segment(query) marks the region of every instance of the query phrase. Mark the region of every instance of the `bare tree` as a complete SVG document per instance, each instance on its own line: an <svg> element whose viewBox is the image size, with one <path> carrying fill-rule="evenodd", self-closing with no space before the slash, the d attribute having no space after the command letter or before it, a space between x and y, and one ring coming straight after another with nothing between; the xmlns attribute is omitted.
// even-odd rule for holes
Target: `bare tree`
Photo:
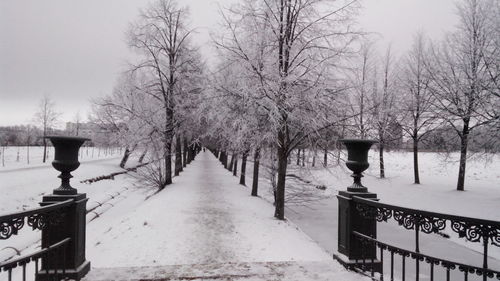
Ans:
<svg viewBox="0 0 500 281"><path fill-rule="evenodd" d="M352 84L352 93L350 96L350 107L352 112L357 114L354 118L355 132L353 133L361 138L366 138L368 134L370 121L371 120L367 120L370 114L366 114L370 111L369 104L369 89L371 83L375 77L373 77L374 67L373 41L365 40L361 46L360 51L358 56L355 57L361 62L356 62L354 67L349 71L348 76Z"/></svg>
<svg viewBox="0 0 500 281"><path fill-rule="evenodd" d="M190 50L188 38L191 32L185 24L188 17L188 11L184 8L179 8L176 0L158 0L153 3L140 15L140 19L134 23L129 33L129 40L130 46L141 54L143 59L139 64L134 67L134 71L142 72L146 80L141 90L145 95L149 95L157 104L161 105L162 112L158 112L163 118L161 131L162 137L165 175L161 188L172 183L172 147L177 125L175 120L176 102L175 96L181 70L184 65L190 62Z"/></svg>
<svg viewBox="0 0 500 281"><path fill-rule="evenodd" d="M432 107L433 103L433 96L429 90L429 85L430 79L425 71L426 55L426 46L423 33L417 33L414 37L413 46L406 56L400 77L401 83L400 87L403 97L401 104L400 123L403 129L412 140L414 177L414 184L420 184L419 166L418 159L419 143L421 139L435 128L436 118L437 117Z"/></svg>
<svg viewBox="0 0 500 281"><path fill-rule="evenodd" d="M469 137L474 129L499 119L499 100L497 84L498 80L497 74L492 76L491 67L500 56L500 51L498 47L498 32L495 32L495 26L491 24L498 15L494 13L498 1L463 0L457 5L459 20L459 24L456 31L448 35L444 42L438 47L434 47L432 53L433 62L428 65L428 72L432 80L431 90L436 102L436 108L441 118L454 129L460 140L460 151L459 170L457 184L457 190L461 191L465 190L465 176Z"/></svg>
<svg viewBox="0 0 500 281"><path fill-rule="evenodd" d="M397 124L395 117L395 92L394 59L391 52L391 48L389 47L386 52L382 64L382 87L380 90L377 82L375 78L371 95L373 122L373 127L379 142L379 156L380 178L385 178L385 172L384 151L386 147L394 138L394 128Z"/></svg>
<svg viewBox="0 0 500 281"><path fill-rule="evenodd" d="M81 123L81 119L82 119L79 110L75 115L74 119L75 123L75 136L79 136Z"/></svg>
<svg viewBox="0 0 500 281"><path fill-rule="evenodd" d="M360 34L352 30L353 16L358 6L356 1L314 0L310 1L294 0L272 0L247 1L223 14L227 32L216 42L218 47L226 51L225 55L231 57L244 67L258 87L251 97L251 101L259 105L266 113L277 154L277 174L275 204L275 218L284 219L285 188L286 174L289 154L309 135L338 121L338 116L331 114L329 120L325 120L317 113L327 110L332 111L332 105L346 86L340 85L334 77L334 70L350 49L352 41ZM263 48L255 48L256 44L261 44Z"/></svg>
<svg viewBox="0 0 500 281"><path fill-rule="evenodd" d="M139 146L146 151L150 147L157 149L159 141L154 138L161 138L162 119L157 112L163 109L157 107L153 99L148 95L145 96L141 89L142 82L141 77L138 77L137 73L125 72L120 77L111 95L106 97L100 98L93 101L94 105L91 120L95 123L111 132L112 141L121 145L125 148L122 158L120 162L120 167L124 168L130 156ZM153 159L157 160L157 150L151 150ZM155 175L152 177L164 179L164 175ZM156 140L155 146L150 145L151 139ZM154 179L148 183L156 183ZM161 189L161 185L156 187ZM164 166L157 166L160 168Z"/></svg>
<svg viewBox="0 0 500 281"><path fill-rule="evenodd" d="M40 100L38 110L35 114L34 121L37 125L41 127L43 140L42 140L44 149L43 150L42 162L45 163L47 156L47 144L46 137L56 123L60 115L60 113L55 110L55 104L50 97L50 96L46 95Z"/></svg>

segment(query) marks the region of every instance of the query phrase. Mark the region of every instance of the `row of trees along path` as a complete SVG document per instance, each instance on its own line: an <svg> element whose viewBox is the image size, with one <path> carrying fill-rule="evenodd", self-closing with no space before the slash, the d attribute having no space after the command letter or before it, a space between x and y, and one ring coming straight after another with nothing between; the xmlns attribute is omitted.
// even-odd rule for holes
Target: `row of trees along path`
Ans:
<svg viewBox="0 0 500 281"><path fill-rule="evenodd" d="M374 38L356 27L356 19L362 6L361 1L327 0L302 1L298 0L242 0L227 8L220 8L221 28L213 34L215 66L208 68L191 40L194 33L188 24L189 12L174 0L157 0L142 11L127 33L128 43L139 56L121 76L112 95L95 101L94 121L114 127L119 140L129 153L139 149L154 162L149 182L161 189L172 183L172 156L180 160L181 151L199 142L225 155L235 155L245 161L250 155L259 161L263 150L276 168L272 176L275 199L275 218L284 219L287 168L292 152L297 149L328 150L340 147L338 140L347 136L378 139L380 177L385 178L384 151L406 136L412 139L414 155L414 182L419 184L418 157L419 145L424 141L432 141L432 136L446 136L445 144L459 140L460 160L457 189L465 190L465 170L471 133L477 132L476 140L484 140L480 147L498 148L498 132L500 100L498 79L500 43L498 13L500 6L498 0L460 0L457 11L459 25L441 41L430 41L422 33L415 36L413 47L399 59L390 48L379 56ZM174 171L179 171L180 162L176 160ZM444 134L451 130L455 137Z"/></svg>

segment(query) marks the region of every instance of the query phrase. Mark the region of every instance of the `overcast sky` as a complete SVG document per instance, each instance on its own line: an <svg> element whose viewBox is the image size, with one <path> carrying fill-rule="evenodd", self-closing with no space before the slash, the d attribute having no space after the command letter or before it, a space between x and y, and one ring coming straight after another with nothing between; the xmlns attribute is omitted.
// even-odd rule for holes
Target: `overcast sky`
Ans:
<svg viewBox="0 0 500 281"><path fill-rule="evenodd" d="M149 1L143 0L0 0L0 126L30 123L40 99L46 93L55 101L57 110L63 114L61 120L71 121L79 110L83 118L89 112L91 98L105 95L111 92L117 76L125 67L125 63L131 55L126 45L124 33L129 23L136 19L140 8L146 6ZM358 21L365 30L379 33L382 37L381 45L391 43L395 52L402 53L410 46L413 34L421 29L431 38L439 38L443 33L452 29L456 23L454 0L364 0L364 9ZM180 0L181 5L189 6L191 13L191 25L199 30L192 40L202 47L203 56L210 56L209 39L209 30L213 30L218 20L218 4L223 6L238 0Z"/></svg>

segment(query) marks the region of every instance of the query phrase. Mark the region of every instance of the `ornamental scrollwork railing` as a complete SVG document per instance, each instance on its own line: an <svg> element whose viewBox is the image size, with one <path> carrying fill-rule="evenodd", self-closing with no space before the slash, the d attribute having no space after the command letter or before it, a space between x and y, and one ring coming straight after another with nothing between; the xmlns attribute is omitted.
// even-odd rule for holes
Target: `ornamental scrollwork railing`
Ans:
<svg viewBox="0 0 500 281"><path fill-rule="evenodd" d="M74 201L72 199L56 203L41 207L19 212L0 216L0 240L4 240L8 239L13 235L17 235L18 233L26 224L34 230L41 230L45 228L49 225L56 225L61 223L65 215L64 209L71 205Z"/></svg>
<svg viewBox="0 0 500 281"><path fill-rule="evenodd" d="M449 220L451 228L460 238L464 238L471 242L481 242L481 239L489 240L491 244L500 247L500 222L438 213L395 206L378 202L373 200L369 200L358 197L354 197L352 201L356 202L356 208L363 217L370 218L374 218L379 222L386 222L392 218L401 226L409 230L414 230L416 229L425 233L437 233L445 229Z"/></svg>
<svg viewBox="0 0 500 281"><path fill-rule="evenodd" d="M394 260L394 254L401 256L402 262L402 275L405 276L405 262L408 257L412 258L415 262L416 277L419 281L420 271L420 263L424 262L430 265L430 280L434 280L434 266L439 266L446 271L446 280L450 280L450 272L457 269L464 274L464 280L468 280L469 275L481 276L482 280L494 278L500 280L500 272L492 270L488 267L488 246L492 245L500 248L500 222L445 214L401 207L382 203L377 201L354 196L353 199L357 213L362 217L380 222L387 222L392 219L400 226L407 230L413 230L415 233L415 250L411 251L383 243L375 238L356 231L351 234L357 239L364 249L378 247L380 251L378 255L383 264L383 260L384 252L389 252L391 259L391 278L393 278ZM441 233L444 229L449 229L455 233L459 238L463 238L470 242L477 242L482 243L483 249L483 266L479 267L468 265L430 256L420 253L419 239L419 233L422 232L427 234L434 233ZM371 268L360 266L361 271L367 272ZM377 280L383 280L383 265L382 268L381 277ZM371 267L372 274L372 278L374 276L373 267ZM371 259L375 258L372 254Z"/></svg>

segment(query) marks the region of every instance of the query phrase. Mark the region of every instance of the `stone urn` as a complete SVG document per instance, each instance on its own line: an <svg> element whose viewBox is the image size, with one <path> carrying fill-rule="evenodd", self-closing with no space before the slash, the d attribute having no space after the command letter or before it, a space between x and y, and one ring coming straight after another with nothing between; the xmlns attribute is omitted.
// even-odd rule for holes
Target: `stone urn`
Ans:
<svg viewBox="0 0 500 281"><path fill-rule="evenodd" d="M348 159L346 162L346 166L354 173L351 175L354 179L354 182L351 186L347 188L347 191L352 192L366 192L368 191L366 187L361 184L361 178L363 177L362 172L366 170L369 166L368 159L368 152L373 144L378 142L374 140L356 139L341 139L340 141L346 146L348 154Z"/></svg>
<svg viewBox="0 0 500 281"><path fill-rule="evenodd" d="M58 195L76 195L78 190L70 186L70 178L72 178L71 172L75 170L79 167L80 163L78 160L78 155L79 149L85 141L91 140L87 138L63 136L47 136L46 138L50 140L54 147L55 151L54 159L51 165L58 171L62 173L58 176L61 178L61 186L53 190L53 194Z"/></svg>

